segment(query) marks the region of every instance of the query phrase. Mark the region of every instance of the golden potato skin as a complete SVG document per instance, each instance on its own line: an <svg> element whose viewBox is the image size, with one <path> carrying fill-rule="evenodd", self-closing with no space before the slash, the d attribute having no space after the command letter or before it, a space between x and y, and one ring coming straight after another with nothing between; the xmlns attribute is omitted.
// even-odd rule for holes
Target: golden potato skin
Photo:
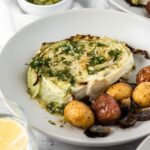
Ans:
<svg viewBox="0 0 150 150"><path fill-rule="evenodd" d="M141 107L149 107L150 105L150 82L143 82L139 84L134 90L132 96L134 101Z"/></svg>
<svg viewBox="0 0 150 150"><path fill-rule="evenodd" d="M132 93L133 89L132 88L129 84L121 82L119 83L117 83L112 85L107 89L106 93L114 98L119 101L121 100L132 96Z"/></svg>
<svg viewBox="0 0 150 150"><path fill-rule="evenodd" d="M87 105L80 101L74 100L71 101L71 102L67 104L64 110L64 116L66 121L73 125L77 127L84 128L86 129L87 128L91 127L94 123L95 120L94 115L91 109Z"/></svg>

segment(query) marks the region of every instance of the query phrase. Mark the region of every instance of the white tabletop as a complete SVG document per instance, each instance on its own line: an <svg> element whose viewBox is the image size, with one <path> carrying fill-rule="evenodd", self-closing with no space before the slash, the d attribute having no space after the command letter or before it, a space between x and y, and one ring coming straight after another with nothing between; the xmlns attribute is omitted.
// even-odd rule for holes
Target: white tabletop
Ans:
<svg viewBox="0 0 150 150"><path fill-rule="evenodd" d="M19 9L17 4L15 0L0 0L0 46L0 53L1 51L3 46L10 37L21 28L27 24L34 21L35 20L41 18L38 16L34 16L25 14ZM137 140L137 141L122 145L112 147L102 148L92 148L76 146L70 145L53 140L39 132L34 130L35 136L36 136L36 140L40 150L92 150L135 150L139 144L140 144L143 139ZM92 0L92 4L91 5L91 0L75 0L73 5L72 8L73 9L78 9L84 7L95 7L110 9L114 9L111 7L110 7L106 1L107 0ZM4 112L8 112L7 108L6 107L2 101L0 99L0 113ZM95 2L95 6L93 4L93 2ZM0 97L1 99L1 95L0 93Z"/></svg>

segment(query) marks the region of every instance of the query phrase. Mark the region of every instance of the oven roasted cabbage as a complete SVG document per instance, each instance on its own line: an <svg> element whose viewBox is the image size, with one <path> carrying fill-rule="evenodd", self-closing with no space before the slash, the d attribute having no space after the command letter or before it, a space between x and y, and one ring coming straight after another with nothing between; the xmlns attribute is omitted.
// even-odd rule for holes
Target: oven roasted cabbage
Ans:
<svg viewBox="0 0 150 150"><path fill-rule="evenodd" d="M32 98L36 98L40 101L44 103L49 112L54 113L63 113L63 109L65 105L75 97L76 99L80 99L88 95L92 99L94 99L110 85L115 82L128 73L129 73L134 65L134 59L132 53L125 43L118 41L112 39L107 37L99 37L87 35L77 35L70 38L63 40L55 42L49 43L43 43L40 49L33 58L30 63L27 74L27 82L28 90Z"/></svg>

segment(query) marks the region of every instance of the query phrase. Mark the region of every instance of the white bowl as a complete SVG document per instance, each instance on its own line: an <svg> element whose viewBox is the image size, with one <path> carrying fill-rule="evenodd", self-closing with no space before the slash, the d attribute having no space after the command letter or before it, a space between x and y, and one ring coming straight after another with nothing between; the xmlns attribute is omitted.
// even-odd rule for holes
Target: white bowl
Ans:
<svg viewBox="0 0 150 150"><path fill-rule="evenodd" d="M17 0L19 5L24 12L35 15L46 16L53 14L57 12L59 12L70 8L72 3L72 0L62 0L59 2L55 4L47 5L38 5L31 3L26 0Z"/></svg>

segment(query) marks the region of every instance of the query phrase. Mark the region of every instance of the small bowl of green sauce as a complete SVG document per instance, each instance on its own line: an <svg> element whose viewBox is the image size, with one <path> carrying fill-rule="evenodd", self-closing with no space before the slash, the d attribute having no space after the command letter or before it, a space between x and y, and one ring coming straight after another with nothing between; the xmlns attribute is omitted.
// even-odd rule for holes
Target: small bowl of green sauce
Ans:
<svg viewBox="0 0 150 150"><path fill-rule="evenodd" d="M70 8L72 3L72 0L17 0L20 7L25 13L36 15L43 16L47 16L53 14L57 12L61 12L62 11Z"/></svg>
<svg viewBox="0 0 150 150"><path fill-rule="evenodd" d="M59 2L63 0L25 0L27 1L34 4L41 5L50 5L58 3Z"/></svg>

